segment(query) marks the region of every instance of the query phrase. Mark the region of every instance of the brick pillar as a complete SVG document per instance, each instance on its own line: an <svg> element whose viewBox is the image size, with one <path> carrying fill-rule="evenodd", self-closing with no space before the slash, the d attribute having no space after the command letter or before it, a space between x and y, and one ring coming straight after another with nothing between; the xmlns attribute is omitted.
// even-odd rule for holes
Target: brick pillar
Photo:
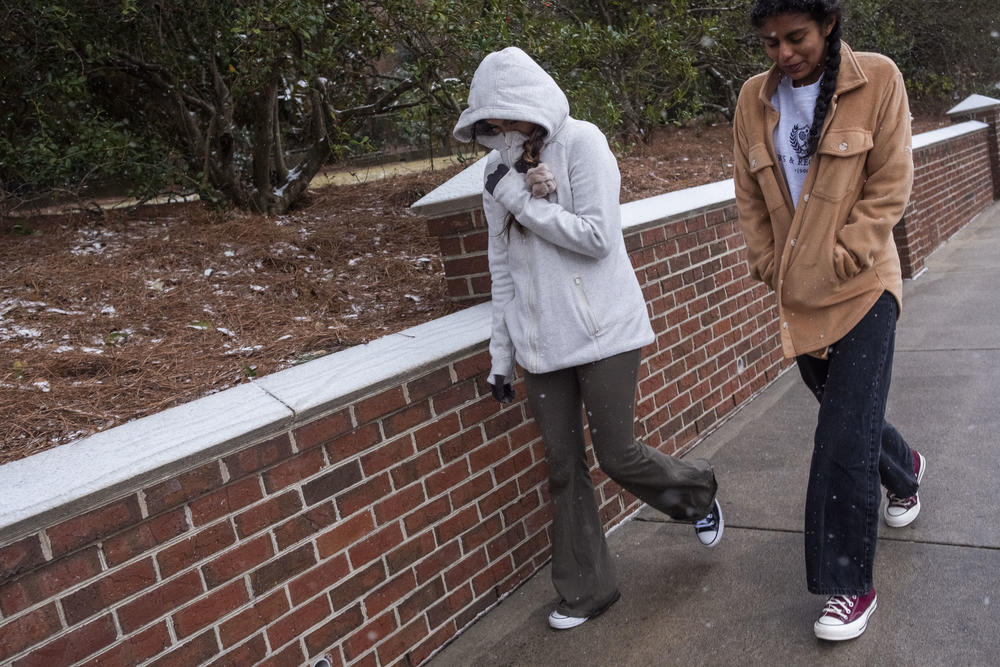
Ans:
<svg viewBox="0 0 1000 667"><path fill-rule="evenodd" d="M1000 199L1000 100L980 95L973 95L946 113L953 122L961 122L969 120L975 120L985 123L989 126L988 139L993 185L993 195L994 201Z"/></svg>
<svg viewBox="0 0 1000 667"><path fill-rule="evenodd" d="M452 300L462 305L473 305L490 299L490 281L487 252L488 230L482 208L482 200L485 158L482 158L429 193L411 206L411 210L427 219L428 232L438 239L445 270L448 293Z"/></svg>
<svg viewBox="0 0 1000 667"><path fill-rule="evenodd" d="M427 224L429 233L438 238L446 276L447 291L452 300L463 305L473 305L489 299L491 287L487 254L488 232L486 221L481 208L471 211L428 219Z"/></svg>

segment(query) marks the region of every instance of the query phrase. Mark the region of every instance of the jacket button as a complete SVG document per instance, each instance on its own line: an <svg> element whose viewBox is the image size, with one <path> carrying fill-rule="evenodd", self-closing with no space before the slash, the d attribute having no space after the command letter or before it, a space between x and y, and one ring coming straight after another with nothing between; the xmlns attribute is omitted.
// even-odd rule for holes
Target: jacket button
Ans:
<svg viewBox="0 0 1000 667"><path fill-rule="evenodd" d="M794 238L790 240L790 244L793 248L795 245L796 240Z"/></svg>
<svg viewBox="0 0 1000 667"><path fill-rule="evenodd" d="M843 152L847 150L848 149L848 145L846 142L842 142L839 146L839 150Z"/></svg>
<svg viewBox="0 0 1000 667"><path fill-rule="evenodd" d="M811 196L807 193L805 194L804 195L804 201L807 202L809 201L809 196Z"/></svg>
<svg viewBox="0 0 1000 667"><path fill-rule="evenodd" d="M757 165L757 160L755 159L754 158L751 162L751 166L754 167L758 166Z"/></svg>
<svg viewBox="0 0 1000 667"><path fill-rule="evenodd" d="M782 329L787 329L788 327L788 326L787 322L782 323Z"/></svg>
<svg viewBox="0 0 1000 667"><path fill-rule="evenodd" d="M581 280L579 277L575 277L577 278L574 278L574 283L578 285L581 284Z"/></svg>

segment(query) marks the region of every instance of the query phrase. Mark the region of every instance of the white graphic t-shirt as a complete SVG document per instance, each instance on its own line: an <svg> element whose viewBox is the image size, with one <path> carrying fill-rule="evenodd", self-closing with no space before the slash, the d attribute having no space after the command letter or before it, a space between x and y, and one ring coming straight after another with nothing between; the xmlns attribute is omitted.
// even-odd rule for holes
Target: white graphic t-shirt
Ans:
<svg viewBox="0 0 1000 667"><path fill-rule="evenodd" d="M809 133L813 121L815 104L818 96L822 77L816 83L794 88L791 78L783 76L771 100L772 105L776 108L780 116L773 137L776 155L788 184L793 203L797 206L801 191L810 162L810 157L807 153Z"/></svg>

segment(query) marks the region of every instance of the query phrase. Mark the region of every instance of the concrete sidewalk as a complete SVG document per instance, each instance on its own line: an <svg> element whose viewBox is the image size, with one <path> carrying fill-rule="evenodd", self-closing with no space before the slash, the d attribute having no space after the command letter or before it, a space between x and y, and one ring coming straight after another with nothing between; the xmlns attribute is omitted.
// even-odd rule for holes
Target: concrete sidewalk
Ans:
<svg viewBox="0 0 1000 667"><path fill-rule="evenodd" d="M922 514L910 527L892 530L881 524L874 575L880 604L862 638L842 643L820 642L811 629L825 599L806 592L802 536L805 492L817 406L793 368L700 444L691 455L710 458L717 472L726 524L723 542L712 551L698 545L691 526L673 523L647 507L608 537L618 568L622 599L605 614L572 631L550 631L545 620L556 600L547 566L429 661L431 666L586 665L1000 665L1000 442L1000 205L996 202L932 255L922 276L904 284L904 313L899 323L888 417L927 459L927 472L921 488Z"/></svg>

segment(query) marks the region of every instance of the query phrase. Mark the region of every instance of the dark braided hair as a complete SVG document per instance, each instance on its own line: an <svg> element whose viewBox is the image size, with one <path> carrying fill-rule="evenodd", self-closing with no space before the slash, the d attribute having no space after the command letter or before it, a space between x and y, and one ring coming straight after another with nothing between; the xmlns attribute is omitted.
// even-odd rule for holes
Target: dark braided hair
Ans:
<svg viewBox="0 0 1000 667"><path fill-rule="evenodd" d="M826 25L830 18L834 18L834 26L827 38L826 59L822 81L814 109L813 123L810 129L808 144L808 155L814 154L818 147L820 133L824 124L836 86L841 62L841 10L839 0L756 0L751 10L751 22L758 30L766 19L782 14L791 13L804 13L821 26Z"/></svg>
<svg viewBox="0 0 1000 667"><path fill-rule="evenodd" d="M536 125L524 143L522 156L515 164L515 170L523 174L540 163L540 154L547 132L542 126ZM496 135L500 130L483 119L472 125L472 140L475 141L477 135ZM519 232L523 233L523 226L508 212L502 233L509 236L511 226L515 227Z"/></svg>

